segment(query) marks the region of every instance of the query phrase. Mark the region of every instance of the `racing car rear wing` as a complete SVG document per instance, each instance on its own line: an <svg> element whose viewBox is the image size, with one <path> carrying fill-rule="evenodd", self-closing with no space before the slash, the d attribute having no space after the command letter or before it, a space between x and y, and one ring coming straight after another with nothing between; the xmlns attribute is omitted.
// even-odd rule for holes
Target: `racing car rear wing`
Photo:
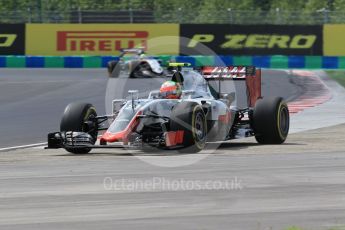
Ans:
<svg viewBox="0 0 345 230"><path fill-rule="evenodd" d="M257 99L261 98L261 69L257 69L253 66L233 66L223 67L205 66L201 68L201 72L206 81L215 80L223 81L226 80L238 80L245 81L247 90L248 105L251 107L254 107ZM219 83L219 87L222 85Z"/></svg>
<svg viewBox="0 0 345 230"><path fill-rule="evenodd" d="M120 49L120 52L125 53L131 53L140 55L140 54L144 53L144 48L123 48L125 49Z"/></svg>
<svg viewBox="0 0 345 230"><path fill-rule="evenodd" d="M202 74L206 80L218 79L231 80L244 80L247 78L245 77L255 76L256 74L256 68L253 66L235 66L221 67L207 66L203 66L201 70Z"/></svg>

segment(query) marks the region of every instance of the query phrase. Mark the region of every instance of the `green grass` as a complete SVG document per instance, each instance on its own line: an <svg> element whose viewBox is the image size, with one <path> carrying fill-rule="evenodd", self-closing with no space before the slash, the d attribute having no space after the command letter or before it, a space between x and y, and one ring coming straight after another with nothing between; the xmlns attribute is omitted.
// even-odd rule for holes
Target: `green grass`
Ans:
<svg viewBox="0 0 345 230"><path fill-rule="evenodd" d="M301 228L294 226L292 226L285 229L286 230L303 230Z"/></svg>
<svg viewBox="0 0 345 230"><path fill-rule="evenodd" d="M326 72L330 78L334 79L335 80L344 87L345 87L345 71L339 70L334 70L330 71L326 71Z"/></svg>

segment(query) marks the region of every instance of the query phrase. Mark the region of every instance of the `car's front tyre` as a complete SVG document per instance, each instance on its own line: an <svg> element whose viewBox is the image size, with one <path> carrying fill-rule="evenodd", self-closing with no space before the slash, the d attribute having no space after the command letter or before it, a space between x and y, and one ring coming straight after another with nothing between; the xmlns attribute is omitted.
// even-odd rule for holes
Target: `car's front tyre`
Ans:
<svg viewBox="0 0 345 230"><path fill-rule="evenodd" d="M60 131L63 132L73 131L76 132L83 132L87 133L92 136L93 140L94 140L93 144L97 141L98 130L97 123L93 118L97 117L96 109L92 104L76 102L77 103L70 103L66 108L63 115L60 125ZM91 148L80 147L82 148L64 148L69 152L77 154L84 154L90 152Z"/></svg>
<svg viewBox="0 0 345 230"><path fill-rule="evenodd" d="M174 107L170 118L170 128L172 131L176 131L180 130L184 131L183 144L184 148L180 149L179 152L191 153L195 153L200 151L204 149L206 145L207 131L207 123L205 114L202 108L198 103L194 102L181 102Z"/></svg>

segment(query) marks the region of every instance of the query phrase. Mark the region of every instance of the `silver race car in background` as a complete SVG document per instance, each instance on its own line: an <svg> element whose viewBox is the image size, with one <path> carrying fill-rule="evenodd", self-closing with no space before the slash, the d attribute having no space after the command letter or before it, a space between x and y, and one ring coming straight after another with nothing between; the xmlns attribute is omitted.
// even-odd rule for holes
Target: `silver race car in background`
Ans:
<svg viewBox="0 0 345 230"><path fill-rule="evenodd" d="M208 142L221 141L254 136L259 144L281 144L286 140L289 129L289 113L287 105L281 97L271 98L261 98L261 70L251 66L245 67L238 66L220 67L203 67L197 71L191 68L187 67L185 63L172 63L169 65L175 69L172 79L182 85L182 96L178 99L167 99L158 91L151 91L147 98L138 98L138 90L129 90L129 99L115 99L111 102L113 107L112 115L98 116L93 105L86 103L72 103L67 106L61 121L60 131L48 134L48 148L63 148L72 153L87 153L93 148L105 148L120 147L117 143L121 143L121 147L145 148L149 146L161 149L176 149L181 152L197 152L206 148ZM239 106L236 102L237 96L243 96L247 99L245 105ZM234 83L243 85L245 90L241 91L232 89ZM110 121L110 126L104 127L105 121ZM99 137L99 131L106 131Z"/></svg>
<svg viewBox="0 0 345 230"><path fill-rule="evenodd" d="M132 48L134 49L125 49L121 50L121 54L119 56L119 61L111 61L107 63L108 76L114 78L123 76L133 78L145 78L161 76L163 73L163 69L161 66L160 61L152 57L146 55L143 49Z"/></svg>

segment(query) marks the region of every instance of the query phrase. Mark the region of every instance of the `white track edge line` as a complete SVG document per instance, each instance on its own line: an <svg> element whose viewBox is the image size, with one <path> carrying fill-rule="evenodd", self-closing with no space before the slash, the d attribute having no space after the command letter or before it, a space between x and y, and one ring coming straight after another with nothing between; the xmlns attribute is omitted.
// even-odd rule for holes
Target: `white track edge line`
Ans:
<svg viewBox="0 0 345 230"><path fill-rule="evenodd" d="M43 143L38 143L25 145L17 146L2 148L0 148L0 152L5 151L15 150L20 149L30 148L34 147L38 147L42 146L47 145L47 142L41 142Z"/></svg>

